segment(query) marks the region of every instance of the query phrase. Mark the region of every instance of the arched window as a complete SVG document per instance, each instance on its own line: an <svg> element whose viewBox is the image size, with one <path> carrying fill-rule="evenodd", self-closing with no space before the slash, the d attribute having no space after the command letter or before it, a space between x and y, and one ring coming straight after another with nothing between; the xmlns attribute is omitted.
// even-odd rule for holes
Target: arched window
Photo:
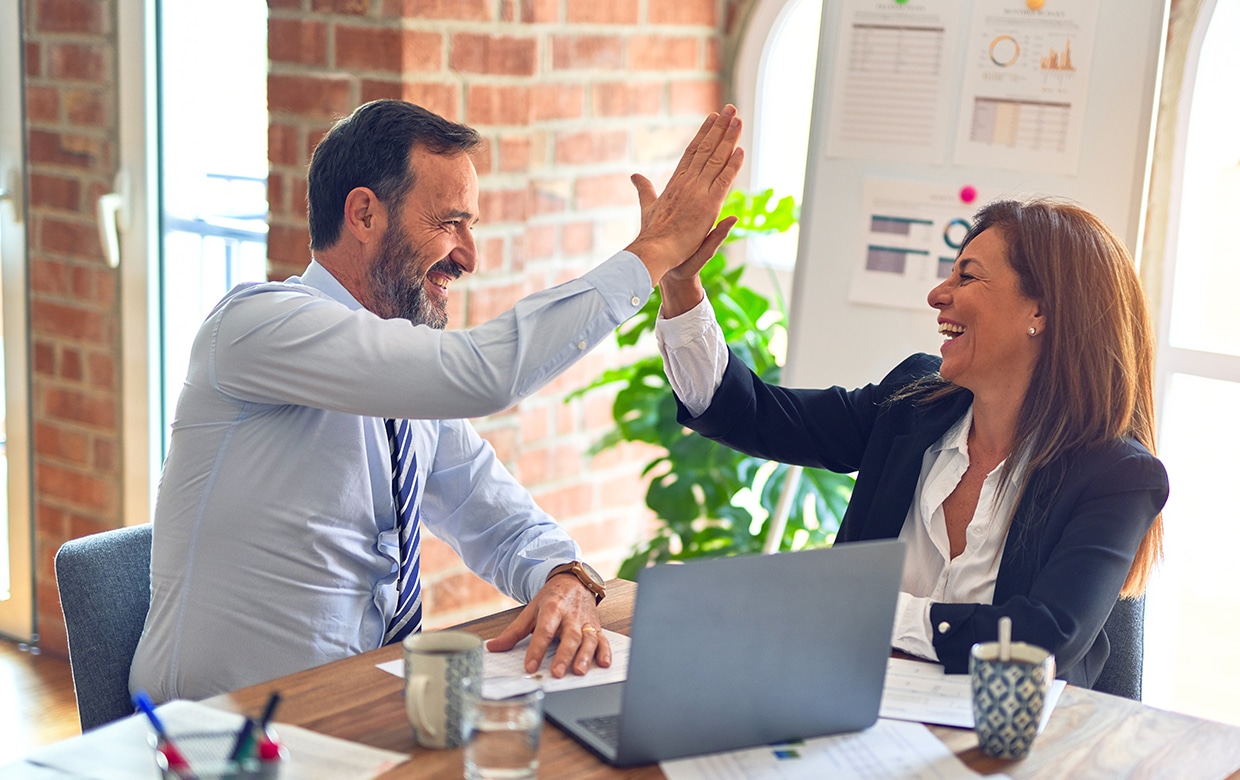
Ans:
<svg viewBox="0 0 1240 780"><path fill-rule="evenodd" d="M745 189L752 191L772 189L778 197L791 195L800 203L802 198L817 58L822 0L759 0L754 8L738 53L735 83L738 105L750 128L749 179ZM793 267L797 250L797 231L795 227L784 234L750 240L747 247L749 261L784 269Z"/></svg>
<svg viewBox="0 0 1240 780"><path fill-rule="evenodd" d="M1164 83L1164 90L1178 90L1171 170L1158 351L1160 454L1170 474L1171 494L1166 510L1166 561L1152 584L1147 608L1145 699L1150 704L1240 725L1240 677L1213 673L1240 641L1233 616L1240 614L1240 599L1232 574L1236 549L1240 549L1240 514L1233 491L1240 464L1235 442L1240 439L1240 307L1234 298L1240 286L1240 235L1235 226L1240 210L1240 99L1240 0L1204 0L1198 4L1182 3L1180 11L1200 6L1196 24L1178 36L1173 26L1170 56L1179 45L1185 66L1179 84Z"/></svg>

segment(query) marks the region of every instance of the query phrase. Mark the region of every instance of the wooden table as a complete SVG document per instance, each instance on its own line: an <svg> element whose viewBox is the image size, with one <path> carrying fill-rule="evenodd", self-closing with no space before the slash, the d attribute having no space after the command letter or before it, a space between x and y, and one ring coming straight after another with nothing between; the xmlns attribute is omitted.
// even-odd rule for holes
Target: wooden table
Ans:
<svg viewBox="0 0 1240 780"><path fill-rule="evenodd" d="M1156 709L1129 700L1068 686L1030 755L1022 761L1000 761L981 755L972 731L934 726L930 729L971 768L984 773L1003 772L1015 779L1032 778L1225 778L1240 780L1240 728ZM376 668L376 664L401 657L399 645L384 648L208 699L206 703L223 709L254 714L260 711L270 692L279 690L282 698L277 720L372 746L412 754L412 760L383 775L387 778L423 778L462 777L463 750L431 750L417 747L404 711L401 679ZM541 778L663 778L657 765L615 770L597 759L549 722L544 728L539 755ZM599 610L604 627L628 635L636 584L614 579ZM458 626L484 638L495 637L519 611L514 609Z"/></svg>

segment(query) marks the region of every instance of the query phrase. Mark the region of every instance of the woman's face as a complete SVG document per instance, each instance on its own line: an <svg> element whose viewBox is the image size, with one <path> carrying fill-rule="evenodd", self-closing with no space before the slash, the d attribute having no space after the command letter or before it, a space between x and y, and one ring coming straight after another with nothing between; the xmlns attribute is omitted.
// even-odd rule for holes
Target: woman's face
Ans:
<svg viewBox="0 0 1240 780"><path fill-rule="evenodd" d="M947 337L940 349L943 359L940 373L943 378L973 391L975 395L1013 393L1022 399L1035 365L1044 323L1038 302L1025 296L1020 289L1019 278L1008 262L1006 240L992 227L977 235L962 251L955 263L950 277L933 289L928 296L928 304L938 310L939 332ZM1036 328L1036 335L1030 336L1030 327Z"/></svg>

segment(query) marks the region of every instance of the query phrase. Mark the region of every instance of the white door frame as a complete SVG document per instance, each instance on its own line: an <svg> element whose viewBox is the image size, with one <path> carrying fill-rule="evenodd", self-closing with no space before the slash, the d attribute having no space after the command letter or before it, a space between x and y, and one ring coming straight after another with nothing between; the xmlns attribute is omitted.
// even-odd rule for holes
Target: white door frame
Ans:
<svg viewBox="0 0 1240 780"><path fill-rule="evenodd" d="M0 0L0 287L3 291L0 309L5 335L3 372L5 409L7 477L8 549L10 576L10 598L0 602L0 633L21 641L31 641L35 634L33 594L34 586L32 543L33 519L31 511L29 372L28 353L29 332L26 277L24 120L22 78L22 3L12 0Z"/></svg>

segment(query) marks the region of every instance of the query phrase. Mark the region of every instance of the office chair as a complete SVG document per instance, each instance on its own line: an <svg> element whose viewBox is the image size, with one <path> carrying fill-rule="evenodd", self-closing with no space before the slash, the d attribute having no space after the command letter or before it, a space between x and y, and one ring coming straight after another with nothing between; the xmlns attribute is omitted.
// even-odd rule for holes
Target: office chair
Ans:
<svg viewBox="0 0 1240 780"><path fill-rule="evenodd" d="M134 710L129 693L129 675L132 658L142 631L150 603L150 567L152 526L148 524L112 530L68 541L59 550L54 561L66 629L73 682L83 731L131 714Z"/></svg>
<svg viewBox="0 0 1240 780"><path fill-rule="evenodd" d="M1143 596L1137 599L1119 599L1103 627L1111 644L1110 653L1101 673L1092 686L1093 690L1140 701L1142 697L1143 665L1144 613L1145 600Z"/></svg>

